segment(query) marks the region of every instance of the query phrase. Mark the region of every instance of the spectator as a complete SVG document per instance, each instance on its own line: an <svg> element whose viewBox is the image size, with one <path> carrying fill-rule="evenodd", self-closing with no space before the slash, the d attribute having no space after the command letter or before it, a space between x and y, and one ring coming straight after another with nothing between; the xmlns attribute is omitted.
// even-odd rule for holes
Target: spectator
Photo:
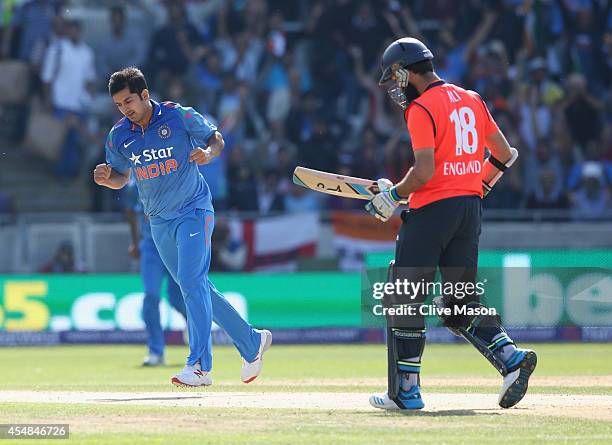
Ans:
<svg viewBox="0 0 612 445"><path fill-rule="evenodd" d="M315 117L321 112L321 103L313 92L303 94L302 98L297 104L294 102L293 106L290 110L286 122L287 133L290 140L298 144L303 142L311 138L313 133Z"/></svg>
<svg viewBox="0 0 612 445"><path fill-rule="evenodd" d="M380 161L378 157L382 150L376 134L371 128L366 128L363 133L359 144L359 148L353 158L351 170L351 175L354 176L364 178L380 176Z"/></svg>
<svg viewBox="0 0 612 445"><path fill-rule="evenodd" d="M542 98L542 102L548 106L556 106L563 97L563 91L559 85L550 78L548 64L545 59L539 57L530 61L528 66L530 79L533 85L535 85Z"/></svg>
<svg viewBox="0 0 612 445"><path fill-rule="evenodd" d="M580 188L571 195L571 203L574 219L598 219L604 217L611 210L610 192L605 181L603 164L593 161L588 161L583 164L582 171L582 182Z"/></svg>
<svg viewBox="0 0 612 445"><path fill-rule="evenodd" d="M40 95L42 91L41 70L46 49L63 25L61 17L57 15L61 2L57 0L30 0L15 9L10 26L6 29L1 49L3 57L10 57L14 56L28 64L30 69L30 74L29 78L30 84L29 90L30 96ZM6 7L10 7L10 1Z"/></svg>
<svg viewBox="0 0 612 445"><path fill-rule="evenodd" d="M185 83L182 79L177 77L177 78L171 78L166 86L164 97L173 102L182 104L191 103L192 101Z"/></svg>
<svg viewBox="0 0 612 445"><path fill-rule="evenodd" d="M527 208L532 209L568 209L568 203L567 195L557 186L559 182L558 175L558 171L553 169L542 169L539 173L538 182L528 198L527 203Z"/></svg>
<svg viewBox="0 0 612 445"><path fill-rule="evenodd" d="M227 129L230 129L237 125L240 119L237 117L242 113L241 100L242 98L235 77L226 74L223 78L223 87L217 110L218 115L218 119L222 122L222 126Z"/></svg>
<svg viewBox="0 0 612 445"><path fill-rule="evenodd" d="M92 49L81 41L81 24L76 21L69 21L67 25L67 36L56 40L48 47L44 60L42 77L45 87L47 107L53 109L57 117L65 120L68 129L64 146L55 170L56 174L61 177L74 177L79 173L80 139L78 128L85 119L85 114L91 102L94 85L95 74L94 57Z"/></svg>
<svg viewBox="0 0 612 445"><path fill-rule="evenodd" d="M360 87L366 91L368 95L369 104L368 109L368 123L378 132L388 136L396 132L398 123L397 118L401 115L389 106L394 106L388 98L385 90L380 87L371 73L366 73L364 66L362 50L356 46L351 46L348 51L353 60L355 75Z"/></svg>
<svg viewBox="0 0 612 445"><path fill-rule="evenodd" d="M537 143L536 152L528 156L526 160L525 177L525 193L528 195L535 195L537 190L541 185L542 172L559 172L555 175L548 175L546 181L553 181L549 186L551 189L550 194L555 197L560 195L563 188L563 183L560 175L564 170L558 155L552 151L547 139L542 139Z"/></svg>
<svg viewBox="0 0 612 445"><path fill-rule="evenodd" d="M604 80L601 76L605 73L605 64L603 56L604 37L610 26L609 15L612 6L612 2L608 1L602 2L594 0L575 3L576 8L571 12L569 2L557 0L563 20L566 34L568 38L567 47L565 48L566 62L570 70L580 71L590 82L595 89L599 90Z"/></svg>
<svg viewBox="0 0 612 445"><path fill-rule="evenodd" d="M282 191L286 193L285 187L285 183L291 179L294 170L296 166L296 161L295 159L296 151L295 147L289 148L283 147L278 150L276 157L277 157L277 163L276 168L279 173L281 180L280 186Z"/></svg>
<svg viewBox="0 0 612 445"><path fill-rule="evenodd" d="M301 164L307 167L322 170L333 171L337 170L338 162L338 152L339 142L330 131L330 125L323 116L316 116L313 125L312 131L307 139L305 139L299 147L299 152L298 156Z"/></svg>
<svg viewBox="0 0 612 445"><path fill-rule="evenodd" d="M505 49L508 53L508 58L510 62L514 61L524 42L525 30L524 31L525 21L524 6L518 2L510 0L490 2L491 7L497 12L497 20L488 39L503 41Z"/></svg>
<svg viewBox="0 0 612 445"><path fill-rule="evenodd" d="M201 98L199 102L201 103L200 109L208 111L212 114L217 109L223 83L223 76L219 52L212 48L207 54L203 61L196 66L196 92Z"/></svg>
<svg viewBox="0 0 612 445"><path fill-rule="evenodd" d="M289 193L285 197L284 203L285 209L288 213L296 213L314 211L320 211L320 198L316 192L309 191L301 186L294 185L290 187Z"/></svg>
<svg viewBox="0 0 612 445"><path fill-rule="evenodd" d="M258 174L262 174L267 169L275 169L281 173L281 178L292 173L295 157L297 153L297 147L286 137L284 125L282 121L272 121L269 125L269 132L260 138L251 155L251 164Z"/></svg>
<svg viewBox="0 0 612 445"><path fill-rule="evenodd" d="M14 45L14 40L18 33L18 48L16 56L21 60L28 62L33 62L36 57L36 50L46 45L52 33L53 20L59 9L60 5L60 1L56 0L29 0L16 8L12 17L12 22L3 38L2 47L2 56L6 58L11 56L11 49Z"/></svg>
<svg viewBox="0 0 612 445"><path fill-rule="evenodd" d="M229 189L227 206L229 210L233 210L249 212L256 212L258 209L258 203L257 188L254 175L244 155L241 145L236 145L230 150L227 169L228 173L228 187Z"/></svg>
<svg viewBox="0 0 612 445"><path fill-rule="evenodd" d="M360 47L363 52L364 65L368 67L379 62L375 59L378 55L380 44L385 38L391 36L391 31L382 16L379 8L374 9L372 2L368 0L360 0L356 5L350 18L350 23L346 37ZM378 36L377 40L372 38L373 35Z"/></svg>
<svg viewBox="0 0 612 445"><path fill-rule="evenodd" d="M194 64L200 61L206 52L196 28L187 20L185 8L183 2L168 2L166 6L169 20L167 24L155 32L151 40L147 59L148 67L148 78L152 79L152 86L160 87L172 76L181 76L186 75Z"/></svg>
<svg viewBox="0 0 612 445"><path fill-rule="evenodd" d="M112 73L128 66L140 66L144 59L145 53L145 48L143 43L145 37L139 27L126 27L126 23L125 10L121 7L115 6L110 9L110 16L111 32L102 42L101 46L96 50L98 71L99 77L106 83Z"/></svg>
<svg viewBox="0 0 612 445"><path fill-rule="evenodd" d="M525 84L520 87L518 109L520 117L520 128L521 136L530 150L534 152L537 148L537 142L541 140L546 140L551 137L554 111L552 107L559 99L561 92L556 90L554 84L548 82L546 78L547 68L544 60L538 58L531 61L529 65L529 75Z"/></svg>
<svg viewBox="0 0 612 445"><path fill-rule="evenodd" d="M474 89L482 94L489 103L493 104L493 110L508 110L509 106L507 100L512 91L512 84L508 76L508 55L502 42L498 41L492 41L478 51L478 55L475 59L475 65L472 78Z"/></svg>
<svg viewBox="0 0 612 445"><path fill-rule="evenodd" d="M567 98L562 105L566 121L574 141L580 145L584 151L589 141L600 139L602 130L601 113L604 107L602 101L592 95L587 89L587 82L585 76L578 74L572 74L568 79L567 83L568 93Z"/></svg>
<svg viewBox="0 0 612 445"><path fill-rule="evenodd" d="M40 268L39 272L44 273L70 273L83 272L82 268L76 265L73 248L72 244L68 241L63 241L58 248L58 249L51 260Z"/></svg>
<svg viewBox="0 0 612 445"><path fill-rule="evenodd" d="M264 49L263 42L258 39L253 37L247 30L238 34L235 40L236 56L236 60L233 69L236 74L237 79L252 84L257 80L257 75ZM282 35L280 28L278 32L282 38Z"/></svg>
<svg viewBox="0 0 612 445"><path fill-rule="evenodd" d="M259 180L257 197L258 199L258 210L260 214L265 215L271 213L284 211L284 207L283 196L280 192L279 187L279 176L277 171L273 169L269 169L264 172L264 176L260 182Z"/></svg>

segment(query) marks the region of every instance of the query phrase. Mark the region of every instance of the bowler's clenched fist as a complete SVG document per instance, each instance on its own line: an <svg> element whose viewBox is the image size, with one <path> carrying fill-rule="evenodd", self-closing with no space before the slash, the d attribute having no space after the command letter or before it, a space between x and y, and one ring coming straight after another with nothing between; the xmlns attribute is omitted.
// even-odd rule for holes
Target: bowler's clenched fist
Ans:
<svg viewBox="0 0 612 445"><path fill-rule="evenodd" d="M195 162L199 165L203 165L209 163L213 158L212 151L210 147L203 148L197 147L191 151L189 157L189 162Z"/></svg>
<svg viewBox="0 0 612 445"><path fill-rule="evenodd" d="M99 185L104 186L108 185L112 170L112 166L105 164L98 164L94 170L94 182Z"/></svg>

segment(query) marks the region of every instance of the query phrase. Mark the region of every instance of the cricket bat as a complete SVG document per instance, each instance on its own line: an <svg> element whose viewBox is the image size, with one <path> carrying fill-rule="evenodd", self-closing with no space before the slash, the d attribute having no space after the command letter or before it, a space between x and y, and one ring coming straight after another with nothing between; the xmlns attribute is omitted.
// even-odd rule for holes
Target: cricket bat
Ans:
<svg viewBox="0 0 612 445"><path fill-rule="evenodd" d="M337 196L356 199L369 200L380 192L377 182L373 180L340 175L299 166L295 168L293 175L293 183L312 190Z"/></svg>

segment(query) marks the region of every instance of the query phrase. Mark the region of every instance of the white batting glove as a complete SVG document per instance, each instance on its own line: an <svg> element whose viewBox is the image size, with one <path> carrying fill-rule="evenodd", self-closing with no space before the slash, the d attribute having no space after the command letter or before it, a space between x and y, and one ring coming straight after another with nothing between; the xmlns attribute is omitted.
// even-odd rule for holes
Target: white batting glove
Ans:
<svg viewBox="0 0 612 445"><path fill-rule="evenodd" d="M366 204L365 208L371 215L384 222L388 221L394 213L396 208L399 206L401 199L395 190L391 181L385 178L382 178L376 181L381 192L373 197L372 200Z"/></svg>
<svg viewBox="0 0 612 445"><path fill-rule="evenodd" d="M398 85L402 88L406 88L408 86L409 82L409 72L407 69L403 68L398 68L394 73L396 77L396 81Z"/></svg>

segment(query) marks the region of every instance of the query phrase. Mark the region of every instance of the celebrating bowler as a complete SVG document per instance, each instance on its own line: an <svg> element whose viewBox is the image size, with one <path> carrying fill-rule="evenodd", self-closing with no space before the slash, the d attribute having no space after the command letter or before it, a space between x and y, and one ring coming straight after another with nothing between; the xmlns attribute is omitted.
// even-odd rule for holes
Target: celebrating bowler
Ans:
<svg viewBox="0 0 612 445"><path fill-rule="evenodd" d="M169 272L179 285L185 302L189 337L189 354L184 369L170 380L176 386L206 386L211 384L212 354L211 329L213 320L229 334L243 359L241 379L245 384L255 379L261 371L263 353L271 346L272 336L269 331L253 329L220 294L208 278L211 255L211 237L214 225L214 211L208 185L198 169L198 164L205 164L220 154L224 146L223 138L216 128L194 109L170 102L156 103L150 99L146 80L139 69L131 67L114 73L109 79L109 94L124 117L113 126L106 141L106 164L98 164L94 171L94 180L97 184L118 190L128 183L130 176L134 173L140 199L150 223L152 237L160 255Z"/></svg>

